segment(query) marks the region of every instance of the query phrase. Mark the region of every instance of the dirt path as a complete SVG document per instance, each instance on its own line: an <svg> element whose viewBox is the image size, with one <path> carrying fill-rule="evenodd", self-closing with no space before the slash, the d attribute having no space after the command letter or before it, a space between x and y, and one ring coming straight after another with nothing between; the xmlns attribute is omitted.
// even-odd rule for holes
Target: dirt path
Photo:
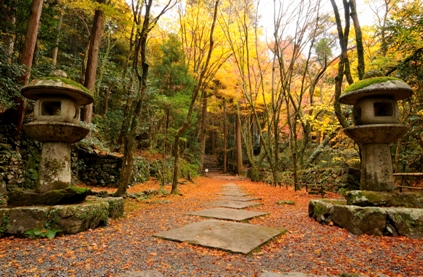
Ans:
<svg viewBox="0 0 423 277"><path fill-rule="evenodd" d="M34 240L13 238L0 238L0 276L115 276L119 273L126 271L156 270L166 276L256 276L265 271L282 272L298 271L323 275L358 272L371 276L381 273L391 276L423 276L423 240L386 237L354 236L342 229L332 226L323 226L308 217L307 208L309 200L317 196L309 196L305 191L295 192L290 188L277 188L231 177L215 175L196 179L194 184L189 183L181 186L182 196L159 197L140 202L133 200L128 201L126 218L111 222L106 227L70 236L63 236L53 239ZM202 220L198 217L184 215L184 213L207 208L209 203L217 199L216 194L226 182L235 182L254 195L262 198L263 206L253 208L257 211L271 212L268 216L252 219L250 223L280 228L286 228L288 232L247 256L154 238L153 234ZM280 200L294 200L297 205L279 205L275 203ZM142 191L153 184L135 186L129 191Z"/></svg>

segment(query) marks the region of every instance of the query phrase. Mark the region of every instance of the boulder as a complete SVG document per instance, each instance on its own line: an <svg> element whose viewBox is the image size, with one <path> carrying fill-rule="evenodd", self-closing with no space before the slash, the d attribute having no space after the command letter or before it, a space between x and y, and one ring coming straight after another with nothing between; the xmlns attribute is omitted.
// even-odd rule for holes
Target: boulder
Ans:
<svg viewBox="0 0 423 277"><path fill-rule="evenodd" d="M47 229L48 230L57 230L63 233L73 234L107 224L109 212L109 204L106 200L96 199L91 201L86 201L82 203L65 205L45 206L20 207L6 208L0 208L0 236L7 235L24 236L26 231Z"/></svg>
<svg viewBox="0 0 423 277"><path fill-rule="evenodd" d="M54 228L62 230L64 234L65 233L73 234L90 229L96 228L98 226L103 225L107 225L108 219L108 215L109 205L107 201L88 201L80 204L68 205L58 205L51 207L54 211L54 218L55 224Z"/></svg>
<svg viewBox="0 0 423 277"><path fill-rule="evenodd" d="M9 207L29 206L40 205L48 205L69 204L73 204L82 202L87 196L92 193L90 189L86 188L68 187L68 188L57 190L53 190L42 193L38 193L32 190L15 190L11 191L8 195L8 199L7 203Z"/></svg>
<svg viewBox="0 0 423 277"><path fill-rule="evenodd" d="M108 217L115 219L123 216L124 212L124 201L122 197L108 197L100 199L107 202L108 202L109 206L108 212Z"/></svg>
<svg viewBox="0 0 423 277"><path fill-rule="evenodd" d="M403 236L414 238L423 238L423 209L409 208L402 208L390 207L386 208L378 207L363 207L351 205L347 205L334 201L312 200L309 204L309 216L313 218L317 221L324 224L333 224L348 230L350 232L357 235L361 234L378 235Z"/></svg>
<svg viewBox="0 0 423 277"><path fill-rule="evenodd" d="M402 192L404 193L396 192L370 191L357 190L355 191L350 191L345 194L345 196L348 205L364 206L395 207L418 208L423 208L423 194L416 192Z"/></svg>
<svg viewBox="0 0 423 277"><path fill-rule="evenodd" d="M8 213L8 223L6 228L5 233L10 234L22 236L26 232L32 229L43 229L45 226L45 222L47 222L48 218L49 207L27 207L23 209L21 208L2 209L4 213Z"/></svg>
<svg viewBox="0 0 423 277"><path fill-rule="evenodd" d="M398 208L385 208L388 216L388 223L393 226L387 230L393 230L392 235L402 235L407 237L420 239L423 238L423 209Z"/></svg>
<svg viewBox="0 0 423 277"><path fill-rule="evenodd" d="M356 235L364 234L377 235L383 235L386 227L386 221L387 215L385 210L381 208L377 207L360 207L348 205L334 205L333 212L331 218L334 225L342 227L346 229L350 232Z"/></svg>

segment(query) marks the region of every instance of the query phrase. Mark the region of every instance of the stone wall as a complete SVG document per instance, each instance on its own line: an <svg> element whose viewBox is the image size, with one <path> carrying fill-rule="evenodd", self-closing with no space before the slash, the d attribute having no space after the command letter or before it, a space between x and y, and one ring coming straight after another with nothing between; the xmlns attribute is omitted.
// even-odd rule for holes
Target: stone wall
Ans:
<svg viewBox="0 0 423 277"><path fill-rule="evenodd" d="M73 175L75 178L74 183L79 181L87 185L105 187L118 187L118 183L120 175L120 171L122 166L123 158L121 155L115 155L106 153L94 152L79 148L75 151L72 160ZM149 180L149 166L148 161L140 157L134 158L134 166L130 182L131 185Z"/></svg>
<svg viewBox="0 0 423 277"><path fill-rule="evenodd" d="M122 165L122 158L115 155L107 154L98 154L94 152L90 152L82 149L78 149L73 156L72 161L73 176L77 178L81 182L87 185L106 187L118 187L118 182L120 174L120 170Z"/></svg>
<svg viewBox="0 0 423 277"><path fill-rule="evenodd" d="M15 188L34 188L37 180L37 167L33 166L40 160L40 144L33 141L29 141L27 136L24 133L21 137L21 141L14 141L4 134L0 134L0 206L1 204L1 198L9 191Z"/></svg>
<svg viewBox="0 0 423 277"><path fill-rule="evenodd" d="M24 137L22 142L11 142L4 136L0 135L0 207L2 204L2 199L10 191L17 188L26 189L34 189L38 175L38 166L40 158L41 148L41 144L26 141ZM123 158L120 156L93 152L73 146L72 149L72 181L74 184L82 182L87 185L106 187L118 187L118 182ZM150 179L148 161L142 158L134 158L134 169L130 181L130 185L146 181Z"/></svg>

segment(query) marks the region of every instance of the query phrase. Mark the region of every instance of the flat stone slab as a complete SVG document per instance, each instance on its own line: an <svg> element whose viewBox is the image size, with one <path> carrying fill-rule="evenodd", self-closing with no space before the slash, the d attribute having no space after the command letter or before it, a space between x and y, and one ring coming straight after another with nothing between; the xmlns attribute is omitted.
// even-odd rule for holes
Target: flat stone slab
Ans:
<svg viewBox="0 0 423 277"><path fill-rule="evenodd" d="M224 208L212 208L214 209L209 209L203 210L187 213L188 215L192 215L206 217L211 218L224 219L237 221L241 221L257 217L266 215L268 213L251 211L239 210Z"/></svg>
<svg viewBox="0 0 423 277"><path fill-rule="evenodd" d="M205 220L174 229L159 233L153 236L160 238L182 242L187 242L191 244L220 249L237 253L247 254L253 250L276 236L283 234L284 230L263 226L244 223L239 223L226 221L212 220Z"/></svg>
<svg viewBox="0 0 423 277"><path fill-rule="evenodd" d="M244 202L257 200L261 200L261 198L259 197L248 197L230 196L223 196L219 199L228 201L239 201Z"/></svg>
<svg viewBox="0 0 423 277"><path fill-rule="evenodd" d="M323 275L306 274L306 273L297 272L279 273L267 272L259 275L259 277L324 277L328 275L321 276Z"/></svg>
<svg viewBox="0 0 423 277"><path fill-rule="evenodd" d="M238 191L223 191L225 192L218 193L218 195L227 196L242 197L249 196L250 194Z"/></svg>
<svg viewBox="0 0 423 277"><path fill-rule="evenodd" d="M118 277L164 277L164 275L157 271L153 270L147 270L145 271L127 271L123 273L118 275Z"/></svg>
<svg viewBox="0 0 423 277"><path fill-rule="evenodd" d="M239 201L221 200L223 201L212 202L211 204L215 206L226 207L226 208L243 209L249 207L259 206L263 204L262 203L256 202L250 202L252 201L245 202Z"/></svg>

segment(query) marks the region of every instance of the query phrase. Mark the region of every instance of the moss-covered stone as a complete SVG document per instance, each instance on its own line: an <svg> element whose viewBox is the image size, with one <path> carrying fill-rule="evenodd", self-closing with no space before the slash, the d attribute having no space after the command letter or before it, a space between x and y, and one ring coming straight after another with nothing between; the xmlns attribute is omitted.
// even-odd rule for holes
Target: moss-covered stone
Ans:
<svg viewBox="0 0 423 277"><path fill-rule="evenodd" d="M387 208L386 210L388 215L389 221L397 234L397 235L401 235L406 236L412 238L419 238L417 239L423 238L423 209L396 208Z"/></svg>
<svg viewBox="0 0 423 277"><path fill-rule="evenodd" d="M61 82L66 84L70 86L73 86L85 92L85 93L92 94L90 90L89 90L81 84L77 82L67 78L58 77L54 76L44 76L46 77L41 77L37 79L37 82L41 80L45 80L57 82Z"/></svg>
<svg viewBox="0 0 423 277"><path fill-rule="evenodd" d="M27 191L17 190L11 191L8 195L8 206L11 207L23 206L44 205L70 204L75 203L79 203L83 201L86 197L92 193L90 189L86 188L69 187L64 189L48 191L43 193L38 193L32 190L25 190Z"/></svg>
<svg viewBox="0 0 423 277"><path fill-rule="evenodd" d="M69 233L71 234L95 228L102 225L107 225L108 219L108 214L109 204L105 201L88 201L80 204L70 205L62 205L52 207L58 210L56 214L56 220L57 224L53 227L61 230L65 233Z"/></svg>
<svg viewBox="0 0 423 277"><path fill-rule="evenodd" d="M317 221L321 223L328 223L332 222L331 215L333 212L333 206L335 206L331 203L326 202L318 200L311 200L309 203L308 212L310 217L314 218Z"/></svg>
<svg viewBox="0 0 423 277"><path fill-rule="evenodd" d="M108 217L116 219L114 218L117 218L122 217L124 213L124 201L122 197L106 197L108 198L103 198L101 199L109 203Z"/></svg>
<svg viewBox="0 0 423 277"><path fill-rule="evenodd" d="M279 205L296 205L295 201L291 200L279 200L281 201L277 201L276 204Z"/></svg>
<svg viewBox="0 0 423 277"><path fill-rule="evenodd" d="M351 91L359 90L376 83L381 83L389 81L393 81L397 80L401 81L400 79L392 77L374 77L372 78L364 79L354 83L349 86L345 89L344 93L353 92Z"/></svg>
<svg viewBox="0 0 423 277"><path fill-rule="evenodd" d="M354 206L346 205L337 205L333 210L331 217L334 225L342 227L346 229L352 233L357 235L364 234L379 235L383 235L385 231L386 225L386 219L387 215L384 209L376 207L366 207L366 208Z"/></svg>
<svg viewBox="0 0 423 277"><path fill-rule="evenodd" d="M353 191L346 192L345 196L347 201L347 205L366 206L393 207L423 208L423 194L419 193L411 192L406 192L402 193L396 192L369 191L368 191L359 190Z"/></svg>

